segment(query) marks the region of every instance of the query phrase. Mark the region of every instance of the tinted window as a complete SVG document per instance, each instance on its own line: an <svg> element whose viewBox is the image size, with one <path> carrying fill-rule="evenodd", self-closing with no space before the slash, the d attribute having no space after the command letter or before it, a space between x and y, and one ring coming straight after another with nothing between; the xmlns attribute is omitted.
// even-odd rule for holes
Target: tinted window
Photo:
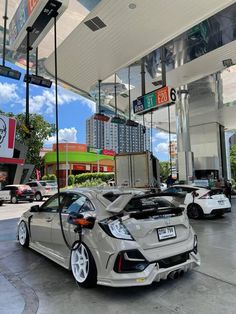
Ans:
<svg viewBox="0 0 236 314"><path fill-rule="evenodd" d="M46 186L46 182L44 181L39 181L39 182L42 186Z"/></svg>
<svg viewBox="0 0 236 314"><path fill-rule="evenodd" d="M31 187L37 187L38 186L36 182L31 182L26 184L29 185Z"/></svg>
<svg viewBox="0 0 236 314"><path fill-rule="evenodd" d="M63 198L62 205L62 213L67 213L70 211L68 210L71 205L82 196L76 193L66 193Z"/></svg>
<svg viewBox="0 0 236 314"><path fill-rule="evenodd" d="M57 212L59 209L58 198L58 194L56 194L47 201L41 206L41 211L44 212ZM61 193L60 198L60 202L62 205L63 196Z"/></svg>
<svg viewBox="0 0 236 314"><path fill-rule="evenodd" d="M175 193L182 192L182 189L179 187L171 187L162 192L165 193Z"/></svg>
<svg viewBox="0 0 236 314"><path fill-rule="evenodd" d="M131 199L131 200L127 205L125 209L127 211L131 211L142 210L150 208L150 209L153 208L172 207L176 207L174 205L165 199L160 197L151 196L149 197L145 197L141 198L141 197Z"/></svg>
<svg viewBox="0 0 236 314"><path fill-rule="evenodd" d="M70 205L68 209L68 213L75 212L81 212L93 211L94 209L94 208L88 198L82 195L76 195L78 196L77 200L76 200Z"/></svg>
<svg viewBox="0 0 236 314"><path fill-rule="evenodd" d="M4 191L5 191L8 190L6 191L10 190L10 187L5 187L1 190Z"/></svg>

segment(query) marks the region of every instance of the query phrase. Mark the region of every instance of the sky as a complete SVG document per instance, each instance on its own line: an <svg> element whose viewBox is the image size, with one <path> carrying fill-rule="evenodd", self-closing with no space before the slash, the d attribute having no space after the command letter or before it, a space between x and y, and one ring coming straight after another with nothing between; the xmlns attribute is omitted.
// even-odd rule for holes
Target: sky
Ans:
<svg viewBox="0 0 236 314"><path fill-rule="evenodd" d="M59 113L59 141L66 141L71 142L86 143L86 120L95 112L96 108L95 103L81 96L59 86L58 89L58 101L59 105L58 109ZM0 76L0 109L5 112L12 112L14 115L25 111L25 84L23 81L25 71L17 66L9 63L5 64L23 73L19 81L3 77ZM55 123L55 86L52 85L51 89L30 85L30 113L36 113L42 115L47 122L51 123ZM152 145L154 154L160 161L169 160L168 151L168 141L169 137L167 133L155 129L153 132ZM55 144L55 136L52 136L45 141L45 147L51 147L54 142ZM174 134L171 139L175 139Z"/></svg>

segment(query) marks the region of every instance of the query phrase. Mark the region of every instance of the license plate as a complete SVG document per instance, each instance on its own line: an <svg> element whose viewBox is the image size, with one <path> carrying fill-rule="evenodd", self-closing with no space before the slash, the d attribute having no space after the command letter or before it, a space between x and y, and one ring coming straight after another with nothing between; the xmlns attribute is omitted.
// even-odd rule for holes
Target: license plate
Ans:
<svg viewBox="0 0 236 314"><path fill-rule="evenodd" d="M175 228L174 226L167 226L169 227L165 227L157 229L157 232L159 241L161 241L169 239L174 238L176 237L176 233Z"/></svg>
<svg viewBox="0 0 236 314"><path fill-rule="evenodd" d="M218 201L219 205L224 205L224 201L223 200L219 200L221 201Z"/></svg>

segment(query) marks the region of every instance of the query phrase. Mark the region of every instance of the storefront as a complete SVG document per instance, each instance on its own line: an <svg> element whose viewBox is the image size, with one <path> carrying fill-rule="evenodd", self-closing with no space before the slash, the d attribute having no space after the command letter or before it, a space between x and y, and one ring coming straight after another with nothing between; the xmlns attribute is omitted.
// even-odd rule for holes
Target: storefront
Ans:
<svg viewBox="0 0 236 314"><path fill-rule="evenodd" d="M114 172L114 158L115 152L108 150L102 150L89 147L85 144L71 143L59 143L59 173L60 185L63 186L65 185L66 175L66 171L68 175L72 174L75 175L82 173L89 172ZM56 159L56 145L53 145L52 151L48 152L44 155L44 174L57 174Z"/></svg>

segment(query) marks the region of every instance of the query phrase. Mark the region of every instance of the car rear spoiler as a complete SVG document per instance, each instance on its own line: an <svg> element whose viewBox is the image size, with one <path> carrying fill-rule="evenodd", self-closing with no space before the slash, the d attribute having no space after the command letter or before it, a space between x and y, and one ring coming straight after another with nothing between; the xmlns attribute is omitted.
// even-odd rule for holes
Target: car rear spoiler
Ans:
<svg viewBox="0 0 236 314"><path fill-rule="evenodd" d="M115 213L120 213L126 206L129 202L134 196L133 194L123 194L121 195L106 207L106 209L108 212Z"/></svg>

